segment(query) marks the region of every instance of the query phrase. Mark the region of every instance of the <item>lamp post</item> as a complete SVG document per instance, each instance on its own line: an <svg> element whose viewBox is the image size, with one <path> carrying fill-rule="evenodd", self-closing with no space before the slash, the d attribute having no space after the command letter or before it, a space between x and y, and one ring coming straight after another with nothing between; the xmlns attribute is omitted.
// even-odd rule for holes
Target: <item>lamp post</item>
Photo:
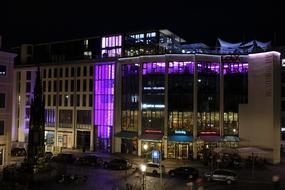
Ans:
<svg viewBox="0 0 285 190"><path fill-rule="evenodd" d="M145 177L146 169L146 165L142 164L141 166L141 170L143 175L143 180L142 187L143 185L142 190L143 190L147 189L145 187Z"/></svg>
<svg viewBox="0 0 285 190"><path fill-rule="evenodd" d="M147 162L147 152L148 146L149 145L145 144L144 143L143 148L145 152L145 162Z"/></svg>

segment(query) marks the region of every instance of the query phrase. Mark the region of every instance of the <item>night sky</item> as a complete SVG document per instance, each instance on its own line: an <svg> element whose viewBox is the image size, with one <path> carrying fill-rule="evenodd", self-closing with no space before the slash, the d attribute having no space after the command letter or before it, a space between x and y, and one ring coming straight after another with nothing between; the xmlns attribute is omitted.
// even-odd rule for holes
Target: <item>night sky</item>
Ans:
<svg viewBox="0 0 285 190"><path fill-rule="evenodd" d="M272 0L265 3L261 1L239 0L218 1L218 0L207 1L203 0L194 1L190 0L182 0L164 1L160 0L144 1L124 1L124 3L117 1L76 1L65 1L61 0L55 1L37 1L37 3L25 0L17 3L12 1L8 3L1 4L0 19L0 33L3 37L3 42L6 48L22 43L44 42L56 40L61 40L116 33L131 31L137 31L155 28L167 28L191 43L200 42L204 42L214 47L217 37L233 42L255 39L262 41L273 41L274 37L274 30L276 34L277 44L285 44L285 37L281 31L282 23L285 24L285 20L281 17L282 11L281 3L276 3Z"/></svg>

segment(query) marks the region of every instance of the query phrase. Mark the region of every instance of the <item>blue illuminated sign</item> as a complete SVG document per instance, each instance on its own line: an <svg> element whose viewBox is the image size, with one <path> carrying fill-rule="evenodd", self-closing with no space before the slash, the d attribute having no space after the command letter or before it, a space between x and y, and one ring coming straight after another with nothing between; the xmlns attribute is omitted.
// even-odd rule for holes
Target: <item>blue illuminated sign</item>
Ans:
<svg viewBox="0 0 285 190"><path fill-rule="evenodd" d="M182 130L175 130L175 134L182 134L186 135L186 131Z"/></svg>

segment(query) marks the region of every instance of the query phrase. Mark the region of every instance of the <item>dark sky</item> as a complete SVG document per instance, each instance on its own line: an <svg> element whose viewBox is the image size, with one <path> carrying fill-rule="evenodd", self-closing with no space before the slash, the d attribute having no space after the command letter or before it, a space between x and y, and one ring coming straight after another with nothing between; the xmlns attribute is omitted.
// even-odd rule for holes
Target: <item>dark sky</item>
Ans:
<svg viewBox="0 0 285 190"><path fill-rule="evenodd" d="M218 36L228 41L236 42L244 40L256 39L262 41L274 40L274 31L278 31L276 34L277 43L281 44L285 44L285 38L281 28L283 20L281 16L282 6L272 0L265 3L258 1L231 0L225 1L213 0L209 1L201 0L194 1L190 0L175 0L169 1L165 0L125 1L115 1L105 0L101 2L97 0L89 1L66 1L62 0L52 1L46 1L42 0L34 2L28 0L16 2L10 1L1 6L0 17L0 33L3 37L3 42L6 46L12 46L18 43L31 42L42 42L56 40L60 40L116 33L128 31L135 31L154 28L167 28L180 36L190 42L203 42L210 45L214 45Z"/></svg>

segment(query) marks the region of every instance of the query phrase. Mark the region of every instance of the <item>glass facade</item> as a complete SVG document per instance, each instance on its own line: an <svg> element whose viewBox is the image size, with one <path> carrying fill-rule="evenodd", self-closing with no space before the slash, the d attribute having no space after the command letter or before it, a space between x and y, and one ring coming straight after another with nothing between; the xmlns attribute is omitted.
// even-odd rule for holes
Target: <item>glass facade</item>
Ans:
<svg viewBox="0 0 285 190"><path fill-rule="evenodd" d="M143 63L142 68L143 68L142 73L142 133L149 132L158 132L162 133L164 130L164 115L165 103L164 99L165 95L165 62L155 62L153 63Z"/></svg>
<svg viewBox="0 0 285 190"><path fill-rule="evenodd" d="M238 136L239 132L239 104L247 103L248 91L248 63L242 62L223 62L224 68L223 67L224 78L224 119L223 130L224 136Z"/></svg>
<svg viewBox="0 0 285 190"><path fill-rule="evenodd" d="M99 150L110 151L111 141L111 133L113 126L113 122L114 100L114 88L115 68L115 64L111 62L104 63L95 65L94 70L94 124L97 129L97 141L96 145Z"/></svg>
<svg viewBox="0 0 285 190"><path fill-rule="evenodd" d="M194 62L169 62L168 75L168 119L169 117L168 126L168 134L175 134L175 130L184 130L188 134L193 134L194 119L193 108L193 101L194 79Z"/></svg>
<svg viewBox="0 0 285 190"><path fill-rule="evenodd" d="M219 134L220 132L219 118L220 106L220 63L204 62L197 62L197 77L198 75L197 84L197 91L198 89L197 98L197 129L198 135L211 134Z"/></svg>
<svg viewBox="0 0 285 190"><path fill-rule="evenodd" d="M122 95L122 103L121 110L122 108L121 117L121 126L122 126L121 130L124 131L128 131L137 132L138 130L138 110L139 106L138 102L139 92L139 65L137 64L129 64L125 65L122 65L121 69L122 71L122 91L121 89Z"/></svg>

